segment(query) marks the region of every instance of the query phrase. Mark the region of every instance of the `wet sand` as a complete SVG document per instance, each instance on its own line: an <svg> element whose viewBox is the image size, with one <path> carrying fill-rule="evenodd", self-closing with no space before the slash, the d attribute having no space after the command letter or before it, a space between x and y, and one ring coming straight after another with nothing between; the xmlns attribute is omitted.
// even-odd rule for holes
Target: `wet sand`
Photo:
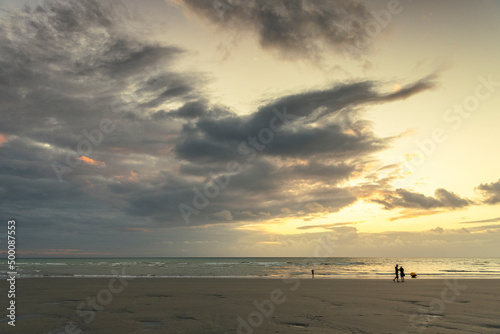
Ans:
<svg viewBox="0 0 500 334"><path fill-rule="evenodd" d="M42 279L18 279L16 289L16 327L9 326L5 314L0 322L0 333L69 333L264 333L500 333L500 280L451 280L409 279L404 283L393 283L391 279L363 280L346 280L304 279L300 280L262 279L172 279L157 278L125 280L111 279L84 279L46 278ZM4 279L0 285L2 308L6 314L7 301L7 283Z"/></svg>

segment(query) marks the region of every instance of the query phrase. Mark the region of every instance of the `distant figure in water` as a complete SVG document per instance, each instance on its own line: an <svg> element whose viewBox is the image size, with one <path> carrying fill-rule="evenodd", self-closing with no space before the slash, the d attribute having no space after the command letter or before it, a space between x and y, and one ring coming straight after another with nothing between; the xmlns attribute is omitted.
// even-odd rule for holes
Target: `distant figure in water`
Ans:
<svg viewBox="0 0 500 334"><path fill-rule="evenodd" d="M405 273L404 272L404 268L401 266L399 270L400 271L401 281L404 282Z"/></svg>
<svg viewBox="0 0 500 334"><path fill-rule="evenodd" d="M312 278L314 278L314 270L311 270L312 274Z"/></svg>
<svg viewBox="0 0 500 334"><path fill-rule="evenodd" d="M395 281L397 280L398 283L399 281L399 273L398 264L396 264L395 269L395 278L392 280Z"/></svg>

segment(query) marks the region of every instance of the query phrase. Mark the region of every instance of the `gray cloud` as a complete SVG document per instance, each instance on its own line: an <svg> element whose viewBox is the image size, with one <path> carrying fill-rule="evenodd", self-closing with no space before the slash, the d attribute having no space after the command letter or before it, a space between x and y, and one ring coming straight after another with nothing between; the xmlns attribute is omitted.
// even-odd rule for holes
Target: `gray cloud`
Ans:
<svg viewBox="0 0 500 334"><path fill-rule="evenodd" d="M150 120L151 109L165 102L176 101L182 103L190 101L192 93L204 79L190 73L180 74L170 70L171 65L183 51L179 48L150 41L141 33L140 24L121 3L46 1L3 15L0 24L0 96L2 103L0 114L0 134L8 139L0 145L0 211L23 222L26 229L25 241L37 245L44 242L33 240L38 236L47 243L59 240L61 234L72 240L81 238L84 243L91 239L100 240L110 225L116 228L137 225L124 208L126 201L121 193L110 192L109 186L122 181L125 186L138 166L137 162L147 163L166 151L181 125ZM100 163L95 165L82 162L69 173L64 175L64 182L59 182L51 165L56 162L66 165L67 153L76 153L78 143L88 138L81 132L98 129L102 118L109 118L117 129L110 135L104 135L99 145L94 145L88 156Z"/></svg>
<svg viewBox="0 0 500 334"><path fill-rule="evenodd" d="M131 214L152 216L155 220L175 224L181 222L176 205L183 203L192 206L196 191L201 191L212 181L190 181L194 177L208 178L211 173L224 172L227 161L238 161L241 172L231 176L230 185L210 201L210 205L200 215L192 216L195 223L202 224L219 221L213 219L219 211L229 210L233 218L230 222L251 220L255 221L288 216L303 216L311 213L311 208L320 212L334 212L355 202L357 198L349 189L337 188L340 181L347 180L357 173L362 172L374 153L387 147L393 138L379 138L371 130L371 124L361 119L361 111L368 105L381 103L395 99L393 95L376 92L377 82L362 82L338 86L328 90L314 91L281 97L258 108L255 112L245 116L236 115L228 111L215 113L204 103L189 104L184 111L193 108L196 112L188 117L182 117L182 109L162 113L162 117L167 117L184 120L184 124L175 145L176 156L184 162L179 167L180 175L168 177L170 181L161 179L155 182L156 186L134 191L129 203ZM180 176L185 183L177 188L165 187L166 183L172 184L175 177L179 184ZM301 187L298 191L293 189L299 184L321 184L321 188ZM415 94L420 91L422 82L418 82L408 88L416 87ZM268 141L258 137L267 130ZM271 134L272 120L278 129ZM296 194L292 197L285 195L291 192ZM299 163L296 159L306 159Z"/></svg>
<svg viewBox="0 0 500 334"><path fill-rule="evenodd" d="M482 193L482 195L485 197L484 202L487 204L495 204L500 203L500 179L496 182L481 184L476 188Z"/></svg>
<svg viewBox="0 0 500 334"><path fill-rule="evenodd" d="M264 0L241 1L225 0L208 1L198 0L181 0L185 7L206 19L213 24L220 27L242 31L251 30L257 34L261 47L275 51L287 58L302 57L317 58L326 46L337 51L342 51L349 47L358 49L366 46L368 37L366 33L366 25L371 17L368 10L363 3L353 0L343 1L339 0L331 1L313 0L309 1L293 0L268 1Z"/></svg>
<svg viewBox="0 0 500 334"><path fill-rule="evenodd" d="M453 209L462 208L473 204L473 202L454 193L441 188L436 189L434 197L424 195L424 194L412 192L404 189L397 189L397 190L385 193L383 199L374 199L373 202L378 203L384 206L384 208L389 210L398 208L421 209L430 210L428 209L444 208Z"/></svg>
<svg viewBox="0 0 500 334"><path fill-rule="evenodd" d="M289 124L283 126L281 119L277 124L281 129L265 147L261 153L265 155L288 157L309 157L318 154L327 154L332 157L345 159L377 151L386 148L390 138L377 138L370 128L370 124L359 117L358 111L366 106L401 99L433 87L432 82L419 81L405 88L406 94L395 93L387 94L376 92L377 82L365 82L340 85L329 89L306 92L281 97L261 107L253 114L246 116L230 115L222 118L204 117L184 128L185 140L177 146L177 152L183 158L204 161L208 160L229 159L232 151L235 159L241 158L237 150L238 145L252 137L256 137L262 129L269 128L277 112L284 114L284 109L290 117Z"/></svg>
<svg viewBox="0 0 500 334"><path fill-rule="evenodd" d="M362 118L362 111L369 106L409 97L433 86L431 81L421 80L405 88L405 94L379 92L377 81L364 81L337 85L327 89L301 92L274 98L246 116L237 115L225 106L211 105L201 86L205 80L202 74L173 72L172 65L184 51L174 46L162 45L143 38L136 29L132 34L124 25L131 17L126 8L89 1L73 5L68 2L45 2L11 16L11 23L2 25L2 64L17 64L2 75L1 91L7 102L7 109L1 113L0 132L12 137L0 150L7 158L0 163L2 175L20 178L11 184L5 179L2 194L16 200L20 207L61 209L61 217L68 215L77 207L90 217L101 210L122 218L119 224L127 226L138 219L152 226L172 226L185 224L178 208L181 203L192 205L197 191L204 191L213 172L216 179L223 179L228 160L238 161L242 171L231 176L230 185L221 191L199 215L193 216L193 224L225 223L232 224L243 221L259 221L274 218L297 217L334 212L358 200L354 192L339 185L364 170L372 154L388 147L393 138L379 138L372 131L371 124ZM116 128L112 134L106 135L87 157L91 163L78 161L79 165L64 175L64 183L60 185L51 166L54 161L66 166L68 154L76 154L78 143L87 138L82 131L93 131L104 117L109 118ZM276 126L272 139L256 148L249 142L249 138L262 138L262 129L269 131L272 123ZM36 199L47 191L52 194L43 201Z"/></svg>
<svg viewBox="0 0 500 334"><path fill-rule="evenodd" d="M0 113L0 134L8 139L0 144L0 211L23 222L25 243L34 249L47 246L66 248L76 245L83 249L92 246L104 251L119 249L123 243L146 249L161 248L163 239L177 242L166 232L147 236L154 246L131 235L135 228L159 230L167 226L178 238L207 237L204 233L179 229L185 224L178 207L181 202L192 206L196 191L203 192L212 177L222 182L227 175L227 162L238 161L241 171L230 174L229 184L193 219L189 228L217 223L234 226L243 222L256 222L295 218L309 219L339 210L357 201L360 191L343 183L370 171L376 153L389 147L394 138L381 138L374 133L371 123L363 119L363 111L371 106L409 97L434 87L430 78L424 78L394 93L381 92L377 81L353 82L276 97L244 116L233 113L229 107L212 104L202 88L207 79L201 74L176 71L174 64L185 52L179 48L149 40L137 20L121 5L88 0L76 3L68 1L43 2L14 13L0 25L0 96L3 104ZM431 198L397 191L385 199L389 205L404 207L438 207L457 208L469 205L468 200L441 189ZM98 145L94 145L85 162L81 161L59 182L52 167L54 161L66 166L68 154L75 154L79 143L89 138L83 133L98 129L102 118L108 118L116 128L112 133L103 135ZM329 9L310 16L319 22L335 12L325 3L311 2L308 10ZM294 38L301 42L303 27L299 27L278 46L284 50L293 47ZM273 120L277 128L268 143L262 144L263 129L270 129ZM352 233L353 227L332 225L330 229ZM248 138L258 138L262 149L252 146ZM263 12L276 10L267 8L278 5L260 3ZM290 18L296 18L298 9L289 7ZM349 4L339 4L340 11L348 11ZM340 37L339 46L353 41ZM365 186L366 193L381 189ZM283 118L277 118L276 109Z"/></svg>
<svg viewBox="0 0 500 334"><path fill-rule="evenodd" d="M495 217L497 218L492 218L483 220L471 221L461 222L461 224L470 224L483 223L496 222L500 222L500 217Z"/></svg>

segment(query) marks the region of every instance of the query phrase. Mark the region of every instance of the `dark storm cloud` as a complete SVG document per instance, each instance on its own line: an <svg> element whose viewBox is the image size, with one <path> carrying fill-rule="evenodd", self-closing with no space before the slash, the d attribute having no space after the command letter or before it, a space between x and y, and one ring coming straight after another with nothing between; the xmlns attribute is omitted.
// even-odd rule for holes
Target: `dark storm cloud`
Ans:
<svg viewBox="0 0 500 334"><path fill-rule="evenodd" d="M348 177L355 171L356 167L352 165L348 165L343 163L333 165L329 165L315 161L311 161L306 164L297 165L289 169L289 173L297 175L301 175L305 178L309 178L316 177L322 179L330 178L336 182Z"/></svg>
<svg viewBox="0 0 500 334"><path fill-rule="evenodd" d="M2 44L0 62L2 85L0 92L4 108L0 131L4 133L14 133L27 132L27 125L32 129L28 136L62 147L77 138L82 128L95 125L112 104L126 96L133 94L137 107L129 112L141 115L144 107L155 106L170 98L187 98L195 85L196 78L188 75L181 77L174 73L165 73L158 69L167 67L182 51L175 47L162 45L129 35L124 28L131 16L124 7L92 1L73 2L57 2L43 2L13 15L1 25L0 43ZM132 82L138 91L126 91ZM144 93L144 86L148 87L151 94ZM23 122L19 123L16 119L22 118Z"/></svg>
<svg viewBox="0 0 500 334"><path fill-rule="evenodd" d="M89 239L102 247L101 241L106 238L111 248L119 246L110 241L106 229L138 225L123 208L128 200L122 197L127 191L113 193L108 187L120 182L132 184L136 177L134 170L142 164L153 166L155 160L152 156L166 154L182 124L153 121L149 117L162 102L174 100L181 104L192 99L191 94L202 80L192 73L181 75L170 70L170 65L183 53L181 49L149 40L145 29L141 30L141 25L126 8L117 2L79 1L46 1L27 6L21 10L3 14L0 26L0 136L8 139L0 144L0 212L23 223L24 242L35 248L41 245L59 245L67 240L88 248ZM99 143L94 145L88 156L90 163L76 160L78 144L87 139L83 131L91 132L99 128L100 121L105 118L111 119L115 127L114 133L94 137ZM59 182L52 166L54 162L66 165L67 153L74 153L73 161L80 163ZM140 223L148 223L148 217Z"/></svg>
<svg viewBox="0 0 500 334"><path fill-rule="evenodd" d="M340 85L329 89L306 92L281 97L261 107L253 114L246 116L231 115L223 118L202 117L196 123L185 128L186 140L177 146L177 151L182 158L204 160L228 159L230 154L234 151L234 159L241 158L236 149L240 144L257 135L266 128L270 128L273 123L281 128L261 154L284 157L309 157L318 154L326 154L340 158L349 158L377 151L387 147L388 139L377 138L370 128L370 124L358 117L357 111L367 105L381 103L409 97L433 86L432 82L419 81L405 88L405 95L399 92L387 94L377 92L377 82L363 82ZM198 115L204 114L198 110Z"/></svg>
<svg viewBox="0 0 500 334"><path fill-rule="evenodd" d="M473 202L447 190L440 188L441 189L436 189L434 197L424 195L424 194L412 192L404 189L398 189L392 192L385 193L383 199L375 199L372 201L384 205L384 208L389 210L398 208L421 209L429 210L428 209L444 208L453 209L462 208L473 204Z"/></svg>
<svg viewBox="0 0 500 334"><path fill-rule="evenodd" d="M485 198L483 203L490 204L495 204L500 203L500 179L496 182L481 184L476 188L482 193L482 194Z"/></svg>
<svg viewBox="0 0 500 334"><path fill-rule="evenodd" d="M370 17L368 9L360 1L348 0L344 1L340 0L329 1L317 0L304 1L300 0L282 0L276 1L256 0L250 1L218 0L214 1L194 0L182 0L186 7L216 25L228 29L236 29L242 31L251 30L257 34L261 46L278 52L286 58L303 57L318 57L324 45L339 51L349 47L357 49L367 44L366 24Z"/></svg>
<svg viewBox="0 0 500 334"><path fill-rule="evenodd" d="M123 6L118 3L102 3L95 1L89 0L75 3L67 1L46 1L38 3L32 7L28 6L24 7L23 11L12 16L7 24L2 27L4 33L2 43L5 48L3 60L8 60L11 65L15 64L17 69L29 69L57 71L79 74L89 74L97 71L107 70L108 74L128 75L144 68L144 66L161 58L170 57L181 52L179 48L144 43L138 38L131 38L127 30L127 24L134 24L133 15Z"/></svg>
<svg viewBox="0 0 500 334"><path fill-rule="evenodd" d="M152 217L160 226L186 224L179 210L179 204L183 203L195 208L194 200L200 201L208 184L213 184L212 178L218 178L220 182L228 182L227 187L218 187L217 195L209 199L209 204L197 214L191 216L189 223L195 225L216 222L221 224L220 213L227 210L231 218L226 223L242 221L257 221L273 219L283 217L299 217L306 214L321 212L334 212L356 201L356 197L348 190L334 186L341 180L349 177L351 169L342 165L336 168L331 166L332 173L327 176L320 174L325 173L328 167L317 167L317 174L312 171L302 172L301 168L279 167L274 163L261 158L242 168L241 173L222 176L218 173L221 169L207 167L194 169L195 164L184 168L185 176L195 174L203 177L204 181L193 182L188 179L182 179L177 175L165 173L162 177L147 185L132 184L128 189L130 193L125 195L128 199L129 205L128 209L131 215ZM323 189L294 188L294 182L320 182ZM123 189L123 185L112 186L112 190ZM294 191L299 191L304 197L299 194L289 195Z"/></svg>
<svg viewBox="0 0 500 334"><path fill-rule="evenodd" d="M50 245L62 237L64 245L79 241L83 246L91 240L101 243L101 249L119 247L110 236L129 227L183 226L185 222L179 209L179 204L194 205L193 200L216 180L229 183L209 200L209 204L192 217L191 225L268 221L275 219L310 217L335 212L357 201L356 192L342 184L368 169L374 154L389 146L393 138L380 138L374 133L370 123L363 119L362 111L373 105L406 98L433 87L430 80L419 81L395 93L381 92L377 81L350 82L319 90L306 91L279 97L263 103L247 116L238 115L225 106L213 105L203 89L206 79L203 75L174 71L174 62L183 55L183 49L149 40L146 32L124 7L116 3L58 1L40 3L11 15L1 26L0 43L0 97L3 103L0 113L0 134L6 138L0 145L0 211L12 217L18 217L35 232L24 239L40 246L37 236ZM59 181L52 166L54 162L68 166L68 154L77 154L78 144L89 138L85 134L98 129L102 118L108 118L114 125L114 131L103 135L83 160L71 159L76 165ZM327 8L326 13L307 14L317 21L335 13L326 3L311 2L305 13ZM449 193L439 193L438 200L446 206L460 207L460 199ZM249 138L261 141L263 129L272 129L272 140L255 148ZM304 29L299 26L279 48L289 49ZM227 172L227 163L233 160L239 163L239 172ZM299 10L287 3L286 15L295 18ZM339 11L347 11L350 5L338 2ZM339 36L341 45L351 41ZM264 9L275 4L258 3Z"/></svg>
<svg viewBox="0 0 500 334"><path fill-rule="evenodd" d="M371 129L371 124L363 120L361 113L367 106L408 97L408 94L384 93L378 92L376 82L362 82L335 86L330 89L306 92L282 97L261 106L253 113L243 116L228 111L215 113L205 102L188 103L176 110L159 112L153 115L153 119L178 119L184 122L174 147L174 152L182 162L176 175L169 173L169 179L157 180L153 186L132 192L129 201L129 212L134 215L152 217L156 220L171 224L179 224L179 211L174 209L181 203L194 207L194 201L215 176L226 171L226 162L235 161L239 163L240 172L231 174L229 186L218 193L201 212L192 216L194 224L217 222L221 212L229 211L231 219L227 221L258 220L282 217L298 217L314 213L334 212L355 202L357 198L349 189L338 188L338 184L367 168L372 154L386 148L393 138L378 138ZM407 92L419 93L424 84L420 81L407 87ZM429 83L424 86L428 89L433 85ZM174 178L179 186L173 187Z"/></svg>

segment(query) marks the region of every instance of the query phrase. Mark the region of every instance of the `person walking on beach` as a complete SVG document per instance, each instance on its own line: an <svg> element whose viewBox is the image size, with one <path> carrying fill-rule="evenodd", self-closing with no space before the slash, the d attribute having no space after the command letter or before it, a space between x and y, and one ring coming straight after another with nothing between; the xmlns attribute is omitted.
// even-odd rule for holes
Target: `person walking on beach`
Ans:
<svg viewBox="0 0 500 334"><path fill-rule="evenodd" d="M399 273L398 264L396 264L395 269L395 279L394 277L393 281L397 280L398 283L399 281Z"/></svg>
<svg viewBox="0 0 500 334"><path fill-rule="evenodd" d="M314 277L314 270L311 270L312 276L313 279Z"/></svg>
<svg viewBox="0 0 500 334"><path fill-rule="evenodd" d="M399 270L400 272L401 281L404 282L404 279L405 275L403 266L401 266Z"/></svg>

